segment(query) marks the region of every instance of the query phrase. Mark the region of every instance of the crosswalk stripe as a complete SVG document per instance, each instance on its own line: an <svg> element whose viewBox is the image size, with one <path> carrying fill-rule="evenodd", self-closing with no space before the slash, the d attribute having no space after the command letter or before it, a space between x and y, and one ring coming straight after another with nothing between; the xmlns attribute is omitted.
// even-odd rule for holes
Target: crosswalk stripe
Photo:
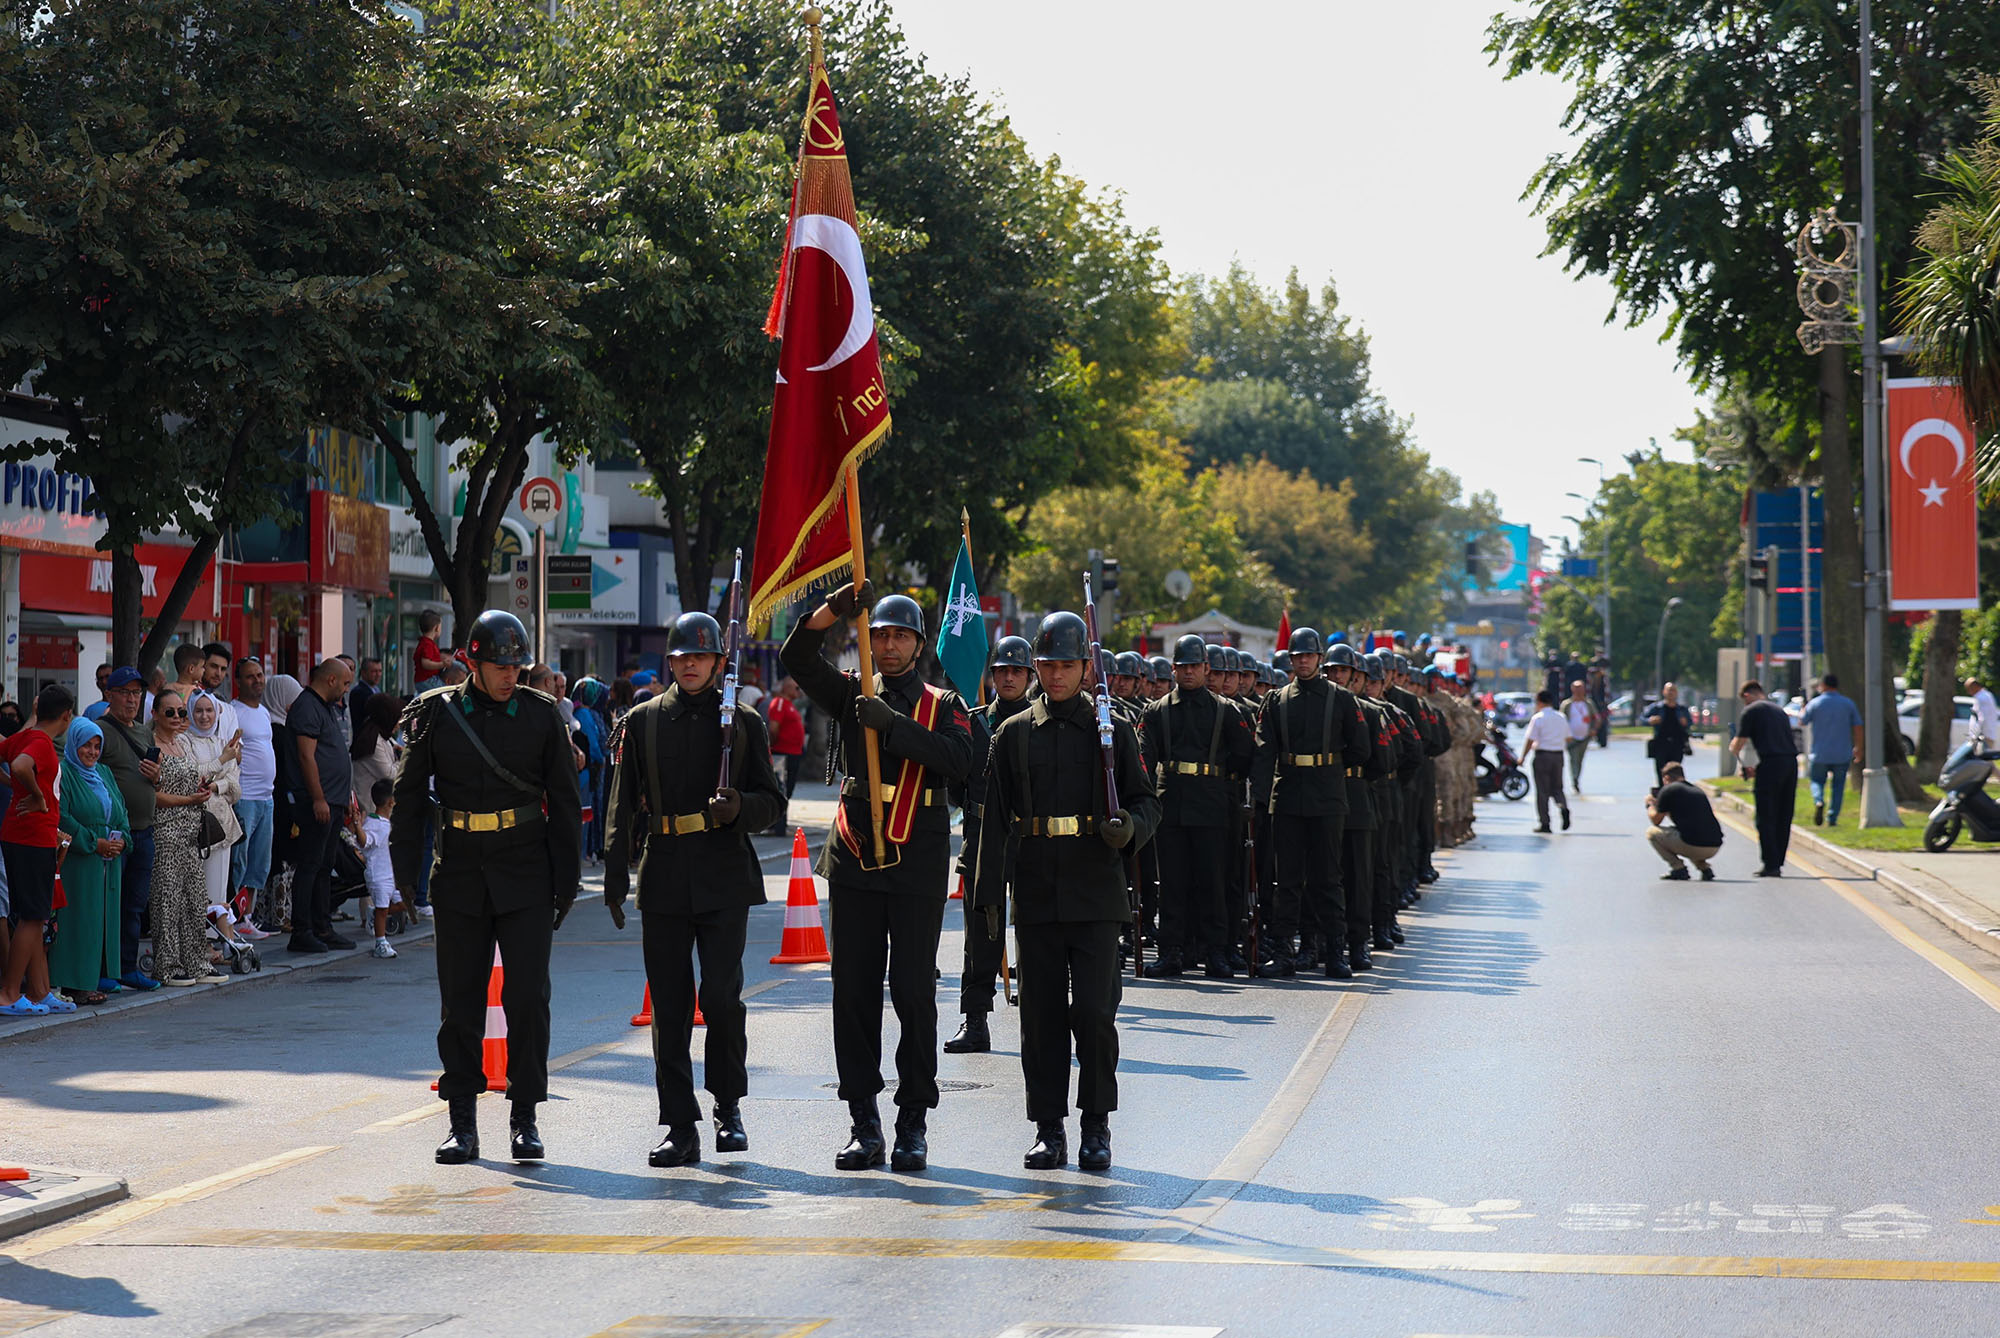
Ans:
<svg viewBox="0 0 2000 1338"><path fill-rule="evenodd" d="M594 1334L589 1338L802 1338L829 1323L828 1319L804 1320L637 1315Z"/></svg>

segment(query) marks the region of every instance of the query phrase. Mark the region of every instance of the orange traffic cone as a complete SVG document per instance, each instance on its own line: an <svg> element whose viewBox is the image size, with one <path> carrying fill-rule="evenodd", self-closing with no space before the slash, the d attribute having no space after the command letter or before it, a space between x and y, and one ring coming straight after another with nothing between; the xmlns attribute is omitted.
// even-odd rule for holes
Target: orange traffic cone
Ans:
<svg viewBox="0 0 2000 1338"><path fill-rule="evenodd" d="M963 900L965 891L964 877L960 873L955 887L948 899L954 899Z"/></svg>
<svg viewBox="0 0 2000 1338"><path fill-rule="evenodd" d="M488 988L483 1049L483 1065L487 1091L504 1092L507 1086L508 1053L507 1048L507 1025L502 1000L504 974L499 950L496 944ZM439 1090L439 1084L433 1083L430 1090Z"/></svg>
<svg viewBox="0 0 2000 1338"><path fill-rule="evenodd" d="M645 988L640 1011L631 1018L631 1025L635 1027L650 1027L654 1021L653 1008L650 996L650 983ZM705 1025L705 1019L701 1012L699 1002L697 997L693 1025Z"/></svg>
<svg viewBox="0 0 2000 1338"><path fill-rule="evenodd" d="M830 958L820 915L815 881L808 858L806 838L803 829L795 829L788 898L780 953L771 959L772 964L800 964L829 962Z"/></svg>

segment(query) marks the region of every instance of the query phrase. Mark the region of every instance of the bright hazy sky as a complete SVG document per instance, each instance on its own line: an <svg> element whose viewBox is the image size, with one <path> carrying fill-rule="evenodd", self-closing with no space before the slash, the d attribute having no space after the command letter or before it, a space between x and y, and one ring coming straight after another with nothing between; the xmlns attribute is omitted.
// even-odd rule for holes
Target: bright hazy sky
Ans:
<svg viewBox="0 0 2000 1338"><path fill-rule="evenodd" d="M1565 492L1594 493L1598 471L1576 459L1592 455L1621 470L1621 456L1652 438L1685 459L1672 431L1691 422L1697 399L1652 326L1635 330L1603 323L1613 297L1603 279L1572 280L1557 257L1541 258L1545 229L1518 197L1537 164L1563 144L1564 87L1548 78L1504 83L1482 52L1487 18L1510 0L1159 0L1145 5L1121 0L892 0L901 27L939 73L964 76L1008 113L1033 151L1056 154L1091 186L1123 192L1130 219L1159 232L1167 262L1178 272L1221 272L1236 257L1272 287L1294 266L1314 288L1330 277L1371 340L1375 386L1395 411L1413 419L1417 441L1472 490L1494 490L1509 521L1526 521L1544 538L1575 535L1562 514L1583 514Z"/></svg>

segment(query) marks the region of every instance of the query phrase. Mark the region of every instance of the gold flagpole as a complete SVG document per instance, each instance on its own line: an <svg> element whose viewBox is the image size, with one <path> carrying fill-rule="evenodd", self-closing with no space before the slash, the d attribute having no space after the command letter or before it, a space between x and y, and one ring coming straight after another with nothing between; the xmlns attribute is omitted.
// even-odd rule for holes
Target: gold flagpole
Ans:
<svg viewBox="0 0 2000 1338"><path fill-rule="evenodd" d="M880 868L886 860L884 812L882 794L879 737L874 729L863 727L866 764L866 780L871 818L871 832L875 863ZM845 486L852 561L852 581L858 596L865 578L862 525L858 487L858 462L847 469ZM857 607L855 625L859 662L859 688L863 696L874 696L872 653L869 626L869 609Z"/></svg>
<svg viewBox="0 0 2000 1338"><path fill-rule="evenodd" d="M971 558L969 527L969 511L962 505L961 512L962 536L970 564ZM975 707L984 706L984 688L985 670L983 666L975 687Z"/></svg>

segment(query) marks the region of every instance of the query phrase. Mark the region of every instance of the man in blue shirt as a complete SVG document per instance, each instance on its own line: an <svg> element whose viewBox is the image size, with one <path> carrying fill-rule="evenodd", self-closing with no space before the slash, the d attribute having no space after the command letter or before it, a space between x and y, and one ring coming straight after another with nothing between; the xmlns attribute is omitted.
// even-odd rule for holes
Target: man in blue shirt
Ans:
<svg viewBox="0 0 2000 1338"><path fill-rule="evenodd" d="M1862 743L1863 718L1855 702L1838 691L1838 678L1830 673L1821 678L1820 691L1804 709L1800 724L1809 735L1808 778L1814 802L1814 825L1837 825L1843 800L1847 774ZM1826 787L1831 780L1830 803Z"/></svg>

